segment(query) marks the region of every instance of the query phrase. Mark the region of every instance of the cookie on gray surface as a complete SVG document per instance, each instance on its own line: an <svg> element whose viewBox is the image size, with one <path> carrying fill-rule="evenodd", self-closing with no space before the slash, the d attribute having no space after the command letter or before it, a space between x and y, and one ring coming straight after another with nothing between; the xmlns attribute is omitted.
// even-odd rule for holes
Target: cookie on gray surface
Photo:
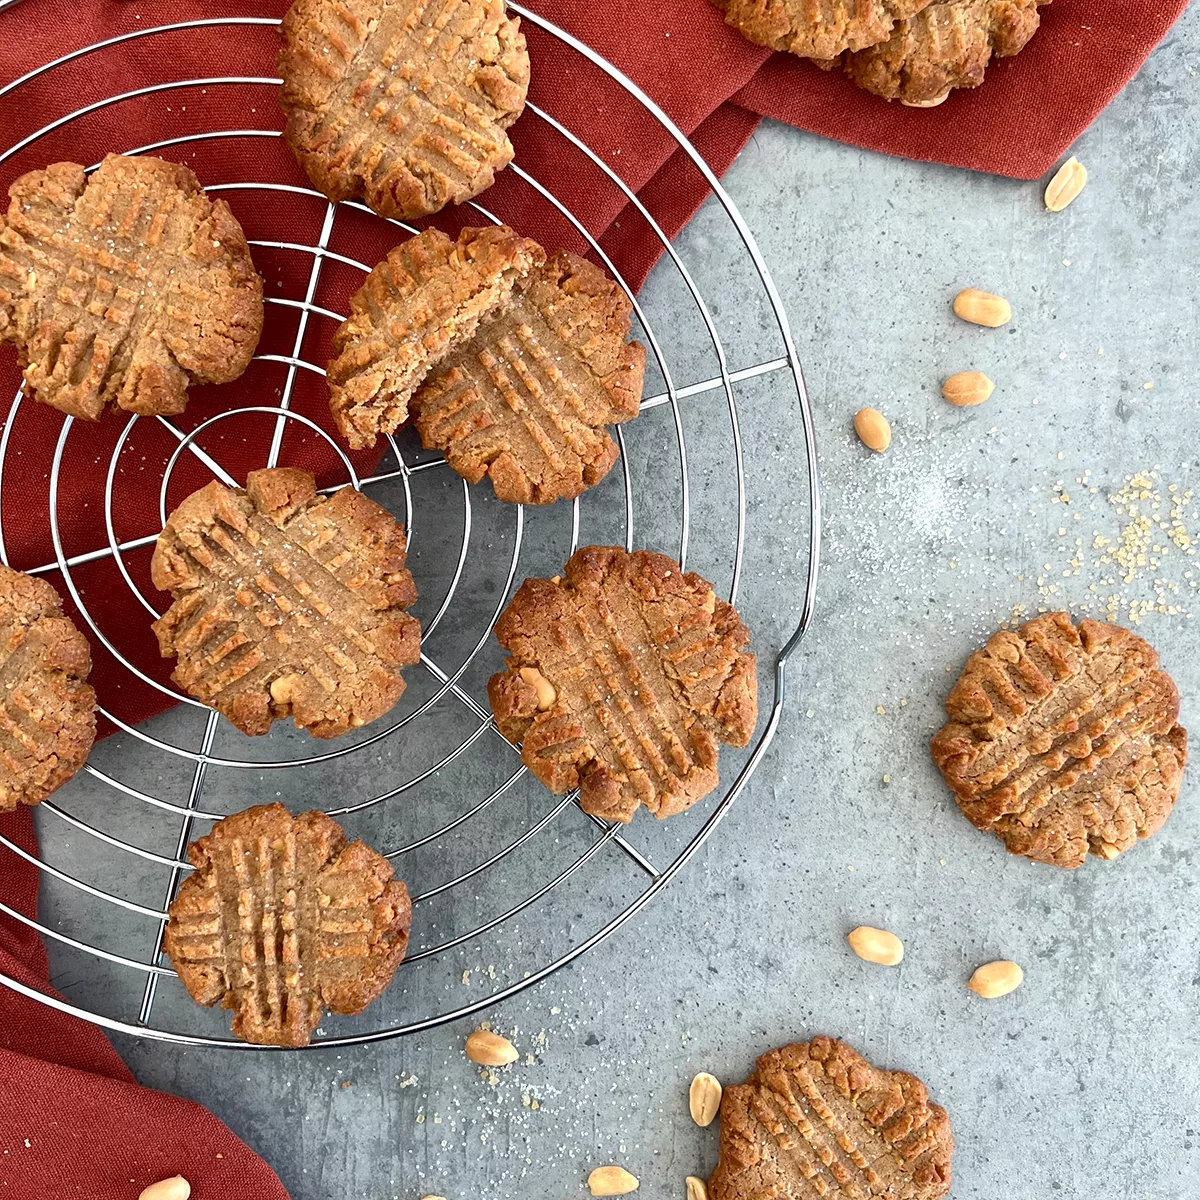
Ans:
<svg viewBox="0 0 1200 1200"><path fill-rule="evenodd" d="M1187 754L1187 732L1178 724L1179 696L1174 682L1158 666L1158 655L1143 639L1124 628L1087 619L1075 626L1066 612L1042 615L1014 630L995 633L984 648L972 654L945 704L950 721L932 738L932 754L968 820L1002 839L1010 852L1060 867L1079 867L1090 853L1110 860L1162 827L1177 798Z"/></svg>
<svg viewBox="0 0 1200 1200"><path fill-rule="evenodd" d="M953 1140L946 1110L929 1100L926 1087L910 1073L876 1068L843 1041L822 1037L767 1052L758 1059L755 1072L745 1083L726 1088L720 1105L720 1160L709 1181L709 1200L822 1200L884 1197L894 1200L938 1200L950 1191Z"/></svg>

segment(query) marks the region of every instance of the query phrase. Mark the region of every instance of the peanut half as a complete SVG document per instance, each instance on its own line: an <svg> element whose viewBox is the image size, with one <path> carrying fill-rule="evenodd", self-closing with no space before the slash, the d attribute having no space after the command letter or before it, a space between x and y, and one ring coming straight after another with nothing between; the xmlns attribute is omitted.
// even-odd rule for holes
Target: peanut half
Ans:
<svg viewBox="0 0 1200 1200"><path fill-rule="evenodd" d="M620 1166L611 1165L595 1168L588 1177L588 1186L593 1196L604 1196L625 1195L638 1190L639 1182L637 1178Z"/></svg>
<svg viewBox="0 0 1200 1200"><path fill-rule="evenodd" d="M887 931L869 927L857 927L847 935L847 940L853 950L861 959L878 964L892 966L899 964L904 957L904 945L897 936Z"/></svg>
<svg viewBox="0 0 1200 1200"><path fill-rule="evenodd" d="M537 706L539 711L546 711L552 707L557 697L556 689L541 673L536 667L522 667L519 672L523 681L534 687L537 695Z"/></svg>
<svg viewBox="0 0 1200 1200"><path fill-rule="evenodd" d="M875 408L864 408L857 413L854 419L855 432L864 445L876 453L883 453L889 448L891 440L891 428L885 417Z"/></svg>
<svg viewBox="0 0 1200 1200"><path fill-rule="evenodd" d="M1002 326L1011 320L1012 312L1010 303L1003 297L975 289L965 289L956 296L953 304L954 312L963 320L979 325L993 328Z"/></svg>
<svg viewBox="0 0 1200 1200"><path fill-rule="evenodd" d="M190 1185L187 1179L179 1175L162 1180L145 1188L139 1195L139 1200L187 1200L191 1193Z"/></svg>
<svg viewBox="0 0 1200 1200"><path fill-rule="evenodd" d="M1088 178L1087 168L1073 155L1058 170L1047 186L1044 196L1045 207L1052 212L1061 212L1078 197L1086 185Z"/></svg>
<svg viewBox="0 0 1200 1200"><path fill-rule="evenodd" d="M700 1127L708 1127L717 1116L722 1098L722 1085L711 1073L701 1072L694 1077L689 1090L689 1107L693 1121Z"/></svg>
<svg viewBox="0 0 1200 1200"><path fill-rule="evenodd" d="M943 396L951 404L960 407L976 406L986 401L994 391L995 383L982 372L960 372L946 379L942 387Z"/></svg>
<svg viewBox="0 0 1200 1200"><path fill-rule="evenodd" d="M519 1057L519 1053L509 1040L488 1030L480 1029L473 1032L466 1041L465 1052L470 1059L480 1065L492 1067L504 1066L515 1062Z"/></svg>
<svg viewBox="0 0 1200 1200"><path fill-rule="evenodd" d="M708 1191L706 1182L701 1178L694 1176L688 1176L686 1179L686 1192L687 1200L708 1200Z"/></svg>
<svg viewBox="0 0 1200 1200"><path fill-rule="evenodd" d="M967 986L974 992L984 998L997 998L1013 991L1023 983L1023 969L1015 962L1000 960L980 966L972 975Z"/></svg>

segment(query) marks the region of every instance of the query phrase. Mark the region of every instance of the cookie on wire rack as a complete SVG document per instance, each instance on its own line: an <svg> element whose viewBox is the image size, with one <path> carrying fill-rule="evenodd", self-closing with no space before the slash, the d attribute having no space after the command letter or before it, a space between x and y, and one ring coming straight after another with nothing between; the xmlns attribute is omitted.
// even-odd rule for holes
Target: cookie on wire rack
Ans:
<svg viewBox="0 0 1200 1200"><path fill-rule="evenodd" d="M404 883L394 880L390 861L358 840L348 844L341 826L319 811L292 817L280 803L251 808L217 822L210 833L187 847L193 869L170 905L163 946L188 993L200 1004L234 1010L233 1034L253 1044L306 1047L325 1012L359 1014L388 987L407 949L413 909Z"/></svg>
<svg viewBox="0 0 1200 1200"><path fill-rule="evenodd" d="M58 592L47 582L0 565L0 813L11 812L19 805L38 805L82 768L94 741L96 696L86 681L90 668L89 643L64 613Z"/></svg>
<svg viewBox="0 0 1200 1200"><path fill-rule="evenodd" d="M450 467L474 484L489 476L500 500L540 505L575 497L604 478L618 458L618 447L606 427L638 416L646 357L644 345L628 341L632 306L622 289L597 266L562 250L518 281L507 301L481 322L473 338L448 356L412 397L409 407L425 447L442 450Z"/></svg>
<svg viewBox="0 0 1200 1200"><path fill-rule="evenodd" d="M983 81L991 57L1010 57L1020 52L1039 28L1039 7L1050 0L939 0L896 26L890 37L874 46L842 55L839 64L849 78L864 89L889 100L897 99L911 107L934 107L943 102L953 89L978 87Z"/></svg>
<svg viewBox="0 0 1200 1200"><path fill-rule="evenodd" d="M755 1071L745 1083L725 1088L721 1102L719 1162L707 1185L711 1200L761 1200L766 1197L787 1197L791 1200L820 1200L824 1197L894 1197L898 1200L938 1200L950 1191L953 1138L946 1110L928 1099L927 1087L909 1073L876 1068L843 1041L819 1037L771 1051L758 1058Z"/></svg>
<svg viewBox="0 0 1200 1200"><path fill-rule="evenodd" d="M710 584L660 553L594 546L580 549L568 561L563 578L526 580L495 626L496 637L508 654L506 669L489 679L488 696L499 730L514 744L520 743L523 764L554 793L579 788L583 810L606 819L628 823L640 805L661 819L682 811L717 787L719 744L747 745L757 718L756 661L746 649L750 636L732 606L718 599Z"/></svg>
<svg viewBox="0 0 1200 1200"><path fill-rule="evenodd" d="M820 60L831 60L847 50L854 51L887 40L896 24L922 10L931 0L831 0L818 4L808 0L712 0L725 14L726 22L752 41L775 50Z"/></svg>
<svg viewBox="0 0 1200 1200"><path fill-rule="evenodd" d="M502 0L297 0L284 16L281 31L285 42L277 63L283 82L280 101L287 116L285 137L313 184L335 202L359 197L384 217L415 218L480 194L512 159L513 149L506 132L524 108L530 73L529 57L518 19L507 16Z"/></svg>
<svg viewBox="0 0 1200 1200"><path fill-rule="evenodd" d="M351 314L334 335L332 360L327 367L331 412L339 431L354 449L371 446L380 434L392 433L407 419L409 398L429 372L460 346L470 340L483 318L506 304L516 284L545 259L541 247L504 226L463 229L454 241L437 229L428 229L395 247L372 271L350 302Z"/></svg>
<svg viewBox="0 0 1200 1200"><path fill-rule="evenodd" d="M209 201L189 168L156 158L109 155L90 178L78 163L58 163L20 177L10 186L8 212L0 218L0 340L16 344L27 388L35 398L77 418L98 421L108 404L139 414L177 414L185 409L188 383L224 383L241 376L254 354L263 325L262 281L254 268L242 228L223 200Z"/></svg>
<svg viewBox="0 0 1200 1200"><path fill-rule="evenodd" d="M932 739L932 753L965 816L979 828L996 834L1010 852L1059 867L1078 868L1090 853L1110 860L1162 827L1177 798L1187 754L1187 732L1178 724L1179 694L1171 678L1159 668L1157 653L1141 638L1124 628L1087 619L1075 625L1065 611L1039 616L1014 631L1002 630L971 656L945 703L949 720Z"/></svg>
<svg viewBox="0 0 1200 1200"><path fill-rule="evenodd" d="M420 661L420 626L405 610L416 601L416 589L406 565L404 529L388 512L349 486L328 497L318 496L312 474L289 467L250 472L245 491L214 482L187 497L172 513L154 551L151 568L154 585L173 594L174 602L154 626L163 656L179 658L172 677L189 694L217 709L246 735L266 734L273 721L291 716L297 726L322 739L338 736L379 718L394 706L406 688L400 669Z"/></svg>

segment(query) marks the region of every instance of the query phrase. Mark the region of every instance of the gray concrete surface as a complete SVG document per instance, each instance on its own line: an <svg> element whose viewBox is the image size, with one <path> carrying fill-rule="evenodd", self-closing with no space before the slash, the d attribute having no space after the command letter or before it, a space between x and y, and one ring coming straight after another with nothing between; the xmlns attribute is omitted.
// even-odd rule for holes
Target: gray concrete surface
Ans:
<svg viewBox="0 0 1200 1200"><path fill-rule="evenodd" d="M1200 412L1195 401L1200 63L1200 13L1194 7L1134 82L1074 148L1092 173L1087 192L1062 216L1043 212L1038 186L879 157L767 123L728 175L728 188L757 234L788 309L816 408L825 492L826 538L818 617L796 660L779 734L756 776L709 842L656 902L575 964L488 1014L531 1059L486 1079L461 1054L474 1018L381 1045L301 1055L239 1055L118 1039L140 1081L204 1102L274 1166L297 1200L579 1197L592 1166L617 1161L640 1177L644 1197L683 1197L684 1177L713 1167L718 1136L691 1125L684 1093L698 1069L737 1081L763 1049L818 1033L841 1035L877 1063L915 1071L952 1114L956 1198L1177 1200L1200 1192L1196 838L1200 829L1194 770L1164 831L1120 860L1067 873L1017 860L959 816L926 753L949 682L971 648L1022 605L1137 618L1180 685L1185 725L1200 709L1194 560L1151 523L1145 561L1127 581L1098 537L1137 550L1137 522L1121 495L1128 478L1151 470L1137 512L1194 526L1186 502L1200 482ZM792 621L804 528L798 429L785 390L745 393L751 538L742 593L756 640L769 658ZM487 995L596 925L645 883L622 854L607 850L568 901L529 911L504 935L467 944L448 975L408 975L389 1017L453 1007ZM679 239L725 329L738 330L731 366L756 361L771 332L718 252L728 233L712 204ZM673 439L661 408L629 429L643 511L637 540L675 549L655 497L674 493ZM729 438L718 408L688 408L698 492L707 495ZM997 291L1013 301L1013 325L993 333L956 322L948 301L964 285ZM906 940L905 963L893 971L858 962L843 938L856 923L886 926ZM1024 964L1027 983L1006 1000L984 1003L964 988L973 966L1001 956ZM956 411L939 398L940 379L961 369L986 370L998 387L983 408ZM701 506L692 523L696 565L728 574L728 525ZM56 952L57 982L77 1000L106 1004L117 980ZM461 852L469 864L489 837L510 839L549 807L532 788ZM870 403L891 417L895 441L886 457L869 456L849 432L853 411ZM511 761L492 745L429 803L472 796ZM664 831L635 823L630 839L663 862L699 827L707 809ZM206 794L226 808L288 788L276 775L245 775ZM593 834L573 815L530 871L576 853ZM535 515L526 539L549 564L570 532ZM669 320L677 300L663 271L646 288L646 306ZM523 881L508 873L472 898L500 904ZM412 868L426 888L446 876L436 854ZM370 783L351 774L319 783L359 795ZM416 569L434 571L435 549L417 535ZM585 516L600 533L620 490ZM420 833L420 813L407 813L402 836ZM706 560L708 519L723 539ZM360 829L388 839L384 819ZM475 696L494 655L469 682ZM461 931L452 907L436 920Z"/></svg>

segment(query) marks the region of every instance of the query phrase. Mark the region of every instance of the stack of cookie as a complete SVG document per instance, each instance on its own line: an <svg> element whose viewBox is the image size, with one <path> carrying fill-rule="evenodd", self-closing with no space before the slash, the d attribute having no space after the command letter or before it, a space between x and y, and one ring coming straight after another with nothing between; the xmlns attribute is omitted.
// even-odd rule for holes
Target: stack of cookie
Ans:
<svg viewBox="0 0 1200 1200"><path fill-rule="evenodd" d="M824 69L841 69L859 88L912 107L933 107L942 103L954 89L978 87L992 58L1016 55L1039 28L1039 6L1051 0L837 0L817 5L797 0L713 0L726 14L726 21L755 43L810 59Z"/></svg>

